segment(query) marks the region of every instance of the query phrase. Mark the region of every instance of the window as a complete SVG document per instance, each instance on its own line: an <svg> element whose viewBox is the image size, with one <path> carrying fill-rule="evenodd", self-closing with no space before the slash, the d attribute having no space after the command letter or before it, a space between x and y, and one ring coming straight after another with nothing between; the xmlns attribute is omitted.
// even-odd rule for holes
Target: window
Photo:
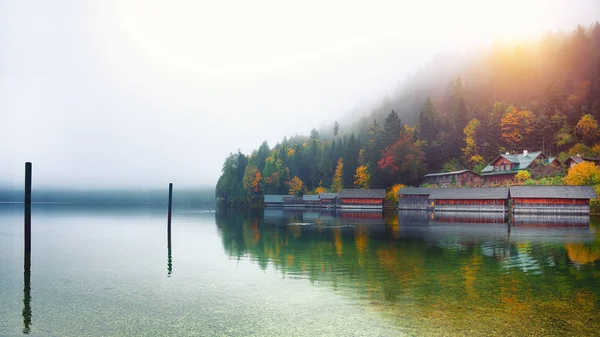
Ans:
<svg viewBox="0 0 600 337"><path fill-rule="evenodd" d="M507 170L507 171L511 169L510 166L510 164L506 164L508 165L505 165L505 170Z"/></svg>

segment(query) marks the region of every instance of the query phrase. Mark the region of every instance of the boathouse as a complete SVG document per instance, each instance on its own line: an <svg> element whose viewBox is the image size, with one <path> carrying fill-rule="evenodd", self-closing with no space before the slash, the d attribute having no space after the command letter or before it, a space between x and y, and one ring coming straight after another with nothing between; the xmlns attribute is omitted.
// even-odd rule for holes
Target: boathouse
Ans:
<svg viewBox="0 0 600 337"><path fill-rule="evenodd" d="M339 204L340 208L374 209L383 209L383 201L385 197L385 189L341 189L338 193Z"/></svg>
<svg viewBox="0 0 600 337"><path fill-rule="evenodd" d="M398 192L398 209L403 210L426 210L429 206L428 200L432 190L432 188L416 187L403 187Z"/></svg>
<svg viewBox="0 0 600 337"><path fill-rule="evenodd" d="M507 211L508 197L509 193L508 188L440 188L433 189L429 198L430 206L434 208L436 212L440 211L471 212L503 212Z"/></svg>
<svg viewBox="0 0 600 337"><path fill-rule="evenodd" d="M321 206L329 208L332 208L336 206L338 195L337 193L321 193L319 196L321 204Z"/></svg>
<svg viewBox="0 0 600 337"><path fill-rule="evenodd" d="M266 207L282 207L283 205L283 198L289 196L287 195L264 195L264 203Z"/></svg>
<svg viewBox="0 0 600 337"><path fill-rule="evenodd" d="M464 186L468 184L479 183L481 182L481 177L476 173L470 170L462 170L458 171L446 172L438 173L434 173L428 174L423 176L424 183L433 184L440 186L438 187L459 186Z"/></svg>
<svg viewBox="0 0 600 337"><path fill-rule="evenodd" d="M302 199L303 203L304 206L309 207L319 207L321 206L321 202L319 198L319 195L303 195Z"/></svg>
<svg viewBox="0 0 600 337"><path fill-rule="evenodd" d="M592 186L510 186L510 192L512 203L511 207L514 214L589 214L590 210L590 199L598 198L597 194Z"/></svg>
<svg viewBox="0 0 600 337"><path fill-rule="evenodd" d="M301 197L288 195L283 197L283 206L286 207L302 207L304 206L303 197Z"/></svg>

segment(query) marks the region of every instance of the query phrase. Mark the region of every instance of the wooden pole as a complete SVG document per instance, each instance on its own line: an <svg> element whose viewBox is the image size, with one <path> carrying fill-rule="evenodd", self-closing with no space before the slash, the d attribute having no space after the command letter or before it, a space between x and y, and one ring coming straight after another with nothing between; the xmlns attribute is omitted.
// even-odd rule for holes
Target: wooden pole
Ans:
<svg viewBox="0 0 600 337"><path fill-rule="evenodd" d="M31 198L32 176L32 166L31 162L26 162L25 167L25 197L24 201L25 205L25 210L24 233L25 239L24 244L25 248L25 252L31 252Z"/></svg>
<svg viewBox="0 0 600 337"><path fill-rule="evenodd" d="M168 276L169 278L172 273L172 258L171 237L171 226L172 204L172 194L173 184L169 182L169 188L168 209L168 224L167 228L168 250L168 262L167 264Z"/></svg>
<svg viewBox="0 0 600 337"><path fill-rule="evenodd" d="M168 207L168 232L170 236L171 228L171 223L172 205L172 197L173 183L169 183L169 188Z"/></svg>
<svg viewBox="0 0 600 337"><path fill-rule="evenodd" d="M23 299L24 307L22 313L24 326L23 331L24 334L29 334L31 329L30 328L32 318L31 307L31 284L30 280L31 276L31 202L32 170L32 166L31 162L26 162L25 167L25 195L24 202L25 206L24 223L24 278Z"/></svg>

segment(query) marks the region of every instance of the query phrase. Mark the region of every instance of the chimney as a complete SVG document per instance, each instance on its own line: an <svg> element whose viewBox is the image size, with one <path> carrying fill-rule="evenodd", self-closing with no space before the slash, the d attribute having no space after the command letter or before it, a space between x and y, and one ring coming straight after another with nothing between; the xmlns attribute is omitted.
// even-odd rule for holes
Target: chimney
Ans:
<svg viewBox="0 0 600 337"><path fill-rule="evenodd" d="M509 154L508 150L505 154L505 155L509 155Z"/></svg>
<svg viewBox="0 0 600 337"><path fill-rule="evenodd" d="M524 150L523 153L524 156L527 156L528 154L528 150Z"/></svg>
<svg viewBox="0 0 600 337"><path fill-rule="evenodd" d="M580 158L581 158L581 154L579 153L577 153L577 157Z"/></svg>

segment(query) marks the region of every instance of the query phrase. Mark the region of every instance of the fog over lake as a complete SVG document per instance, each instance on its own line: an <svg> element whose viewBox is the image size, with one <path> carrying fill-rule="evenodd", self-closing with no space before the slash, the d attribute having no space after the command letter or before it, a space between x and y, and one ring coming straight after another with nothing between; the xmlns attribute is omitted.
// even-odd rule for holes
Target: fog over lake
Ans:
<svg viewBox="0 0 600 337"><path fill-rule="evenodd" d="M465 51L501 40L527 38L558 30L570 31L578 24L592 24L600 15L598 1L509 1L499 4L477 1L371 1L362 3L307 1L295 4L264 0L249 2L168 1L29 1L7 0L0 4L0 186L21 187L24 161L34 162L34 187L106 188L123 187L159 187L171 181L177 186L214 186L226 155L239 149L246 154L266 139L272 147L285 136L292 136L339 120L342 133L351 113L365 114L385 96L394 92L405 77L429 61L435 53Z"/></svg>

